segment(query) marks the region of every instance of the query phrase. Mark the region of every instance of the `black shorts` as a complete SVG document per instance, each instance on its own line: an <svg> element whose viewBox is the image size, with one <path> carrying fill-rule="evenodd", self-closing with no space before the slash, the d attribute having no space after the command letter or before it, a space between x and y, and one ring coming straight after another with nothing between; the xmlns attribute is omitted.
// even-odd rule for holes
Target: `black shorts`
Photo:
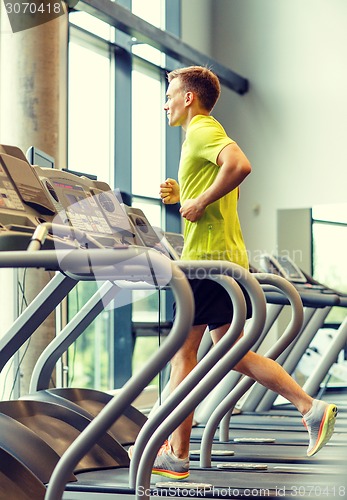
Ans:
<svg viewBox="0 0 347 500"><path fill-rule="evenodd" d="M195 303L195 314L193 324L194 326L201 325L208 325L210 331L225 324L231 323L233 315L233 306L229 295L225 289L218 283L210 279L188 279L193 292ZM252 305L248 294L240 284L240 286L245 296L247 311L247 320L252 316Z"/></svg>

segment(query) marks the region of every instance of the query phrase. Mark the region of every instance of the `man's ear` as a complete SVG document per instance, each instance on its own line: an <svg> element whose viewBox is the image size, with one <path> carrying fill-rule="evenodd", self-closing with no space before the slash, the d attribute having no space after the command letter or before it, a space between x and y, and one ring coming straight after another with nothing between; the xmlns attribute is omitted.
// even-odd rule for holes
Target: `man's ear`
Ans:
<svg viewBox="0 0 347 500"><path fill-rule="evenodd" d="M193 92L189 91L187 93L186 91L185 98L185 104L187 105L191 105L194 99L194 95Z"/></svg>

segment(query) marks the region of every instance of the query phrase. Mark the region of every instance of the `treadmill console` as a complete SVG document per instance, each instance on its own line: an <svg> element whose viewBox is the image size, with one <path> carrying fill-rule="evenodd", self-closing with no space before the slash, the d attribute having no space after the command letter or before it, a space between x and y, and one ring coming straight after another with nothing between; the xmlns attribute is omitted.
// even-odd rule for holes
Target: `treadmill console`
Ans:
<svg viewBox="0 0 347 500"><path fill-rule="evenodd" d="M42 185L34 169L26 162L22 160L5 154L0 154L0 163L2 167L2 175L6 173L6 177L11 179L12 183L15 185L19 197L26 205L30 206L42 214L54 215L55 211L55 208L52 202L42 188ZM18 201L15 206L19 206Z"/></svg>
<svg viewBox="0 0 347 500"><path fill-rule="evenodd" d="M22 250L26 249L37 226L45 222L53 224L52 233L46 239L45 248L75 247L77 235L68 230L71 228L80 231L89 237L88 247L98 244L108 248L119 246L137 245L155 249L173 259L177 258L177 254L173 255L169 248L166 238L152 227L141 209L125 205L116 191L112 191L108 184L86 176L53 168L31 165L19 148L0 145L0 250ZM55 224L67 227L66 236L63 236L59 228L59 235L55 233ZM87 245L86 239L78 242L79 247Z"/></svg>
<svg viewBox="0 0 347 500"><path fill-rule="evenodd" d="M303 273L300 269L289 257L285 256L275 256L264 254L261 258L261 266L266 272L276 274L281 276L294 283L303 284L307 283L307 279Z"/></svg>
<svg viewBox="0 0 347 500"><path fill-rule="evenodd" d="M120 202L107 184L98 182L85 177L54 169L49 169L33 166L47 195L50 199L55 208L55 216L52 222L68 225L92 235L106 246L113 246L113 244L129 244L134 242L127 216ZM124 235L129 236L130 240L124 241Z"/></svg>
<svg viewBox="0 0 347 500"><path fill-rule="evenodd" d="M170 253L175 260L177 260L181 258L184 242L183 234L170 232L165 232L164 235L164 240L167 241L167 245Z"/></svg>
<svg viewBox="0 0 347 500"><path fill-rule="evenodd" d="M184 239L182 234L170 232L165 232L160 229L156 228L155 230L157 234L169 257L173 260L180 260L182 254Z"/></svg>
<svg viewBox="0 0 347 500"><path fill-rule="evenodd" d="M124 205L127 214L133 230L135 234L135 240L136 244L150 248L153 248L168 256L168 252L163 244L162 240L158 234L153 228L149 222L145 215L141 209Z"/></svg>
<svg viewBox="0 0 347 500"><path fill-rule="evenodd" d="M0 145L0 250L25 249L36 227L43 222L47 222L65 225L82 231L93 236L97 240L106 247L135 244L135 236L126 213L121 203L108 184L55 169L30 165L25 156L18 148ZM68 235L63 243L71 246ZM48 247L54 248L52 240Z"/></svg>
<svg viewBox="0 0 347 500"><path fill-rule="evenodd" d="M305 273L287 256L273 256L265 254L261 258L261 267L266 272L277 274L285 278L296 286L296 288L302 291L314 291L326 294L338 294L340 293L315 280L310 276Z"/></svg>

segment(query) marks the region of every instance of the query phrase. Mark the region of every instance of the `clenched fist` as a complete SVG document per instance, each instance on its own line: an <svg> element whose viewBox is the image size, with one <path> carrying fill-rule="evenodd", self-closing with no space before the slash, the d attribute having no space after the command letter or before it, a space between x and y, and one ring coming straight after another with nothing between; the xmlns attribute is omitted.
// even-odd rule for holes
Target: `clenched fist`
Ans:
<svg viewBox="0 0 347 500"><path fill-rule="evenodd" d="M180 200L180 190L179 185L176 180L169 178L164 182L165 183L160 184L160 189L159 194L164 204L174 204L179 202Z"/></svg>
<svg viewBox="0 0 347 500"><path fill-rule="evenodd" d="M197 199L189 199L184 202L184 203L180 209L180 212L182 216L183 217L187 220L191 222L195 222L200 219L203 215L205 210L205 206Z"/></svg>

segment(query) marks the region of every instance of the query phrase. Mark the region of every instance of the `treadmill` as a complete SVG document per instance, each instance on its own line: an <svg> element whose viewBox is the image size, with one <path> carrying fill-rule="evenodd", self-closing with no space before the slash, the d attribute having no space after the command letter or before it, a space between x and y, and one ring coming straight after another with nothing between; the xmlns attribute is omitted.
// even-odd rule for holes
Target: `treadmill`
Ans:
<svg viewBox="0 0 347 500"><path fill-rule="evenodd" d="M31 166L20 149L12 146L0 145L0 187L2 195L2 202L0 218L0 250L26 250L30 244L32 249L70 249L86 245L93 248L125 248L134 242L134 235L130 230L130 223L117 198L106 183L54 169ZM18 339L26 340L75 286L78 280L58 273L4 336L3 340L0 363L0 370L20 347ZM109 395L90 390L80 391L71 390L65 392L64 396L67 400L69 395L73 402L79 401L93 416L110 400ZM127 416L121 417L117 425L119 438L125 431L124 442L130 442L134 440L144 421L144 414L132 407L127 410ZM90 323L102 309L107 300L112 301L119 290L115 284L98 302L99 292L94 295L94 303L87 303L91 310L84 319L84 328L88 320ZM48 387L49 380L39 382ZM36 391L40 388L31 388L30 392ZM73 328L72 323L67 328Z"/></svg>
<svg viewBox="0 0 347 500"><path fill-rule="evenodd" d="M271 474L271 479L270 481L273 487L273 481L284 481L284 476L280 474L280 471L276 471L275 475ZM96 477L92 478L90 475L91 482L93 482L93 487L90 483L90 488L88 491L94 492L99 491L96 486L94 480L95 482ZM316 472L320 474L320 480L326 484L327 478L326 476L321 476L322 472L322 469ZM308 473L312 473L312 469L308 468L304 469L301 468L299 472L302 473L306 472ZM220 489L222 487L220 483L222 476L217 476L216 482L213 484L218 484ZM291 484L292 478L292 470L287 479L287 484ZM74 490L74 485L68 485L67 487L68 491L72 493ZM194 476L197 473L197 477L201 477L201 470L197 471L193 471ZM86 486L83 488L83 484L77 485L77 489L82 487L86 492L87 490ZM109 491L116 491L110 485ZM84 480L85 482L88 476L84 475ZM210 473L207 477L214 478ZM255 470L259 470L260 468L258 463L258 469L255 468ZM286 469L282 467L282 472ZM205 492L205 495L208 495L208 492ZM142 460L145 460L149 457L145 456L147 457ZM124 490L124 494L128 491ZM165 488L165 482L163 486ZM270 477L270 474L267 475ZM231 479L227 479L228 481ZM274 493L272 490L272 494ZM223 478L226 479L226 477ZM253 479L254 481L254 476ZM335 481L335 476L334 479ZM248 480L249 482L249 477ZM102 490L105 491L107 490Z"/></svg>
<svg viewBox="0 0 347 500"><path fill-rule="evenodd" d="M340 304L340 296L332 290L328 290L327 293L321 293L326 290L323 286L317 283L312 284L307 282L307 277L290 262L285 258L285 264L291 269L286 273L279 273L280 266L275 259L266 256L266 271L277 269L276 275L281 274L288 278L300 281L300 287L297 287L302 299L304 305L313 313L316 309L319 313L319 308L323 310L324 318L333 305ZM238 427L250 430L250 426L247 426L247 412L253 412L258 409L257 413L260 417L262 413L265 414L263 419L257 418L257 428L262 427L267 428L266 421L272 405L266 406L261 399L265 393L271 398L271 404L277 398L276 394L256 384L249 393L247 399L239 406L242 416L232 415L232 427L234 431ZM300 334L299 341L281 355L279 359L285 368L291 373L295 367L298 361L298 356L301 356L322 322L322 315L318 316L319 320L318 324L313 322L308 314L307 316L311 321L304 323L304 329ZM272 418L271 425L275 427L277 422L281 426L285 423L289 424L292 419L284 420L284 414L291 416L294 412L281 409L272 411L275 417L281 415L277 420ZM221 433L223 436L222 440L227 440L228 436L231 413L229 413L222 423ZM288 365L288 357L295 354L294 362L290 359L291 366ZM324 378L326 372L322 372L320 377ZM250 425L255 419L250 416ZM335 357L338 352L335 345ZM339 418L337 426L339 427L340 420ZM262 420L266 423L262 426ZM341 334L339 340L341 345ZM342 342L344 342L344 337L342 337Z"/></svg>
<svg viewBox="0 0 347 500"><path fill-rule="evenodd" d="M274 482L285 485L285 487L290 488L293 480L293 474L296 473L300 474L300 483L302 488L308 487L312 480L310 475L315 470L311 467L285 467L282 463L282 466L277 464L278 470L275 465L267 474L266 480L269 481L265 484L272 486L271 495L277 496L284 493L282 489L281 493L274 488ZM191 479L198 481L200 478L200 485L201 483L201 478L210 478L215 486L215 491L209 492L204 490L204 496L210 496L208 495L216 496L216 491L222 492L222 490L230 480L230 476L217 475L221 472L218 470L216 477L215 475L216 471L209 470L207 474L202 473L200 468L196 470L192 469L191 475ZM317 476L315 479L318 483L317 489L320 488L322 489L323 485L330 484L329 481L336 481L336 475L332 480L331 471L328 475L324 473L324 466L319 469L315 469ZM86 485L83 487L83 481L88 481L88 476L84 475L82 482L76 486L77 489L83 489L84 491L97 492L102 491L96 486L95 482L96 476L90 476L89 490ZM148 481L148 469L146 474L140 466L140 478L134 483L131 484L138 489L144 487L141 483L143 476L145 481ZM253 469L256 473L264 469L263 464L256 464ZM71 484L67 486L67 491L72 494L75 490L75 486ZM149 459L149 452L142 457L142 463ZM115 491L113 486L109 484L109 489L104 491L103 493ZM238 463L234 463L234 471L238 469L239 465ZM165 481L160 484L162 484L161 488L167 488ZM256 479L253 475L252 482L259 480L259 475ZM245 488L237 490L241 492L245 493ZM130 491L124 489L123 491L124 495ZM247 468L252 469L252 464L248 464ZM151 490L156 495L158 495L157 490ZM242 481L237 484L245 486L245 485ZM187 488L187 484L185 483L181 486ZM250 478L249 475L247 479L249 485ZM179 497L179 488L176 493ZM303 476L306 472L305 480L304 481ZM240 480L239 474L236 479ZM262 485L263 483L264 475L262 477ZM176 491L171 484L170 487ZM339 461L336 461L335 468ZM146 491L142 489L141 492L143 493ZM152 459L155 457L150 457L150 461ZM177 425L177 421L175 421L175 425ZM308 490L306 495L309 495ZM176 415L172 417L175 419ZM164 491L163 489L158 491ZM170 492L172 496L172 491L170 491ZM70 498L68 495L66 498ZM71 498L75 498L73 495Z"/></svg>
<svg viewBox="0 0 347 500"><path fill-rule="evenodd" d="M256 458L261 461L269 461L275 448L267 447L265 443L269 438L271 442L271 436L277 436L273 441L280 442L282 436L282 443L286 443L287 447L282 459L278 457L281 462L289 462L288 447L289 443L299 446L307 446L307 434L303 427L301 432L295 432L295 423L300 423L300 419L293 417L289 419L283 416L283 410L277 410L272 413L276 418L272 417L264 411L253 416L248 414L234 415L229 414L224 423L224 428L220 428L220 442L226 444L217 446L221 452L229 450L231 444L236 457L230 460L251 460ZM346 421L338 419L337 431L326 448L330 450L329 444L337 444L339 448L331 449L330 457L326 449L319 452L322 459L315 457L312 462L318 465L319 461L325 465L326 460L330 462L330 468L338 466L342 470L345 460L347 438L346 429ZM202 450L205 454L200 462L200 466L211 466L211 449L213 436L223 415L223 410L217 408L207 426L203 435ZM237 402L237 395L243 395L237 388L230 394L229 402L224 402L225 412ZM293 456L291 458L293 463L310 462L307 458ZM247 455L247 442L252 443L253 447L252 453ZM306 436L305 445L300 435L304 436L304 431ZM252 391L249 397L251 403L256 404L252 399ZM271 420L270 426L262 425ZM233 438L229 440L229 431ZM266 439L262 444L262 437ZM284 431L286 425L288 430ZM270 435L271 426L273 430ZM289 426L290 422L294 425Z"/></svg>
<svg viewBox="0 0 347 500"><path fill-rule="evenodd" d="M320 491L322 495L334 492L333 488L341 481L340 475L336 473L336 463L333 475L331 470L327 471L322 467L317 470L312 467L300 468L290 468L280 464L267 469L258 464L252 468L253 464L249 464L249 469L247 473L238 471L240 464L235 463L232 472L221 469L213 470L200 469L192 469L190 479L194 482L182 483L181 488L186 488L190 485L197 488L197 482L202 489L207 487L201 485L201 479L211 481L213 488L204 490L204 497L215 497L232 484L236 487L230 489L230 498L246 496L250 484L254 487L254 491L266 491L270 497L282 496L286 490L292 496L294 492L293 480L300 485L300 495L309 497L312 486L312 475L314 471L315 492L317 496ZM145 488L145 483L149 480L148 473L148 460L154 460L153 450L147 448L142 455L137 474L137 481L133 483L137 497L152 493L153 497L158 496L170 488L170 495L176 494L180 497L180 486L176 483L175 487L169 482L170 486L164 481L157 483L156 489ZM114 486L104 478L108 488L102 489L96 485L97 475L89 475L83 475L81 484L69 484L66 488L67 494L63 498L79 498L75 489L93 493L115 493ZM156 451L163 437L163 431L159 436L153 436L149 442ZM171 414L171 422L173 426L177 425L176 417L182 408L176 408L175 414ZM125 488L120 494L127 495L130 491ZM153 421L152 427L148 430L153 431ZM191 407L185 410L190 412ZM137 445L141 443L141 438ZM277 487L281 484L282 488Z"/></svg>
<svg viewBox="0 0 347 500"><path fill-rule="evenodd" d="M347 303L346 294L333 290L318 282L299 269L288 257L276 257L263 255L263 265L264 269L283 276L292 282L303 298L303 303L308 307L315 306L317 310L313 319L302 334L299 344L286 354L282 361L284 367L289 373L293 373L297 365L309 346L319 328L323 326L324 320L333 306L346 307ZM337 330L333 341L321 362L316 368L302 388L314 398L318 393L322 382L340 352L345 346L347 342L347 319L345 319ZM264 411L275 411L274 405L277 395L258 386L249 397L247 402L241 407L245 411L256 411L260 413ZM304 296L307 292L314 302L310 304Z"/></svg>
<svg viewBox="0 0 347 500"><path fill-rule="evenodd" d="M2 367L34 331L41 322L67 294L79 279L95 279L94 272L102 280L130 278L134 284L138 281L152 283L155 277L156 287L173 283L179 304L185 298L187 302L183 308L183 318L174 329L178 338L175 342L183 342L183 333L188 330L192 309L191 291L185 281L177 282L182 273L156 252L134 246L130 251L123 239L133 235L122 226L117 233L119 239L114 238L111 228L118 227L119 221L111 209L112 196L96 190L104 186L100 182L92 193L101 205L106 207L112 214L103 221L102 213L95 200L90 201L87 189L89 181L77 180L71 174L48 171L44 181L46 192L41 184L42 180L35 169L30 167L16 149L6 147L4 153L0 154L2 191L7 204L1 215L2 222L21 220L21 224L2 224L1 229L1 267L42 267L60 272L17 320L0 342L0 357ZM91 420L85 411L84 418L70 405L69 409L64 405L38 401L21 400L1 403L1 414L11 416L14 422L22 421L23 425L30 423L38 431L45 435L44 424L52 417L47 428L53 431L52 421L60 421L62 426L67 427L69 418L74 421L71 428L80 431L88 425ZM99 452L96 462L87 461L87 468L117 466L124 462L129 463L126 451L110 436L108 442L121 456L121 461L101 461ZM77 238L93 247L103 249L102 253L77 250L75 242ZM65 227L49 220L59 209L58 223L67 215L72 227ZM46 432L47 436L52 438L51 444L56 443L62 452L63 435L55 442L54 433ZM84 207L72 207L61 201L75 201L78 196ZM174 341L164 349L165 356L173 352ZM97 235L84 234L82 230L91 227ZM47 247L47 239L49 248L60 247L57 251L35 250ZM47 221L37 215L37 208L47 216ZM128 417L133 418L134 409L127 408ZM105 242L113 249L107 254ZM47 175L54 176L54 182L47 180ZM28 251L17 250L26 246L32 249ZM76 216L82 209L84 217ZM9 152L15 152L17 156L9 156ZM91 262L94 273L90 276ZM12 472L11 467L3 477ZM112 285L111 290L117 289L117 285ZM121 222L127 219L123 213ZM172 357L165 358L165 363Z"/></svg>
<svg viewBox="0 0 347 500"><path fill-rule="evenodd" d="M60 251L51 253L43 250L36 252L28 251L19 253L17 252L3 252L0 261L1 265L9 267L16 266L20 262L21 265L35 267L40 266L49 268L62 270L68 284L67 288L72 286L69 280L73 282L80 279L85 279L90 275L89 259L93 259L93 264L98 266L98 276L103 277L110 277L110 272L113 268L115 257L115 253L121 262L129 256L129 248L124 248L124 241L123 247L110 250L99 248L110 242L109 237L102 236L102 240L100 243L100 238L96 240L96 249L92 251L83 249L83 255L81 250L66 253ZM91 498L96 495L108 496L112 495L113 499L118 492L120 498L124 498L125 495L131 495L143 498L149 497L152 494L157 497L158 489L153 489L149 492L145 490L140 490L140 487L149 486L148 477L138 479L136 488L129 487L127 467L117 467L109 470L79 473L79 480L73 483L68 484L65 495L74 495L78 497L90 495ZM125 389L123 396L120 401L113 400L107 406L86 428L73 443L63 457L52 476L49 486L59 484L59 474L61 474L61 466L64 470L64 462L71 460L74 461L73 453L77 450L77 454L84 453L85 447L89 447L95 439L95 433L101 432L103 434L110 426L114 419L115 415L121 413L121 410L129 407L129 402L139 387L138 380L132 380ZM212 471L218 474L213 484L220 486L218 491L204 487L204 493L215 496L221 492L226 485L230 486L231 482L245 486L237 491L236 487L231 493L234 497L244 496L246 491L250 484L256 485L259 484L259 475L255 478L254 476L242 477L237 473L236 478L234 473L219 471ZM150 446L146 446L146 453L142 458L138 472L147 475L150 473L151 467L149 467L148 456L154 459L156 451L160 445L163 435L167 433L169 428L174 428L177 424L176 415L175 418L167 419L164 430L162 427L159 433L155 432L152 436ZM259 322L258 327L260 331L264 320L265 306L261 293L257 288L253 280L252 280L245 271L243 278L251 291L252 290L260 304L258 318ZM189 317L189 309L186 299L180 300L180 292L184 295L182 289L183 285L180 280L175 280L177 299L180 304L185 317ZM282 496L283 492L274 485L282 484L279 476L274 477L267 477L268 484L271 485L271 495L275 497ZM131 255L140 259L136 265L142 264L141 273L148 279L153 277L148 276L148 268L144 271L144 263L140 261L143 256L143 251L134 248ZM218 262L220 274L231 275L236 274L237 269L232 266ZM243 308L241 299L238 295L233 286L227 279L224 284L234 296L234 300L239 300L239 310ZM146 258L149 254L154 262L157 260L160 268L165 260L166 267L166 260L162 255L159 259L158 252L150 251L145 252ZM121 266L116 275L117 279L121 278L126 281L129 277L129 270ZM10 347L6 346L6 350L12 350L19 341L17 334L8 336ZM61 230L57 229L59 225L52 228L56 231L53 235L66 245L67 240L62 238ZM195 478L205 479L205 472L198 471L194 472ZM180 266L176 265L171 268L176 276L179 271ZM142 374L140 384L146 382L147 373ZM38 243L41 248L40 238L35 234L34 243ZM55 294L57 288L59 288L56 282L55 287L51 286ZM201 396L195 392L195 397L197 401ZM239 322L242 324L242 314L240 314ZM57 500L58 496L53 493L54 500ZM90 244L95 235L88 239ZM38 314L35 310L36 321L38 321ZM131 238L131 234L127 233L126 238ZM42 303L46 303L48 295L45 300L41 299ZM17 331L25 331L17 326ZM237 355L242 356L241 348ZM86 257L82 263L80 257ZM68 472L68 478L71 478L71 472ZM195 405L194 399L189 404ZM248 342L253 339L249 335ZM30 241L32 235L30 234L28 240ZM184 263L180 263L184 270ZM183 414L180 414L179 418L183 418ZM211 378L209 383L214 383ZM249 345L243 347L248 349ZM187 327L184 320L184 327ZM54 299L58 302L58 297ZM163 411L167 411L168 406ZM184 411L189 411L185 407ZM211 482L213 476L210 475ZM161 492L166 491L161 488ZM255 304L255 310L258 310ZM43 228L47 229L48 225ZM49 188L46 183L47 190ZM179 494L179 490L175 493ZM172 497L170 490L170 497ZM63 295L62 291L59 292Z"/></svg>
<svg viewBox="0 0 347 500"><path fill-rule="evenodd" d="M102 228L101 234L93 234L83 233L80 222L86 219L78 216L81 207L70 206L72 202L76 203L82 198L84 205L83 212L86 205L85 200L92 204L90 197L85 197L85 183L90 181L75 180L70 174L43 170L38 168L29 169L23 158L15 157L6 157L6 153L2 156L3 164L3 172L13 184L13 190L18 196L18 205L14 208L23 210L22 219L27 221L28 229L24 230L20 227L9 226L1 242L6 241L8 251L11 246L9 242L14 234L24 233L19 235L24 242L23 247L30 241L29 248L37 250L45 246L47 241L53 242L53 246L69 247L69 240L72 232L72 240L79 239L80 246L87 240L88 244L96 247L119 244L119 252L124 251L124 246L127 242L124 238L132 238L132 233L126 228L121 228L122 241L114 241L113 234L104 236L105 230L108 234L110 226L118 227L120 221L107 218L109 225L102 224L102 219L98 210L98 222ZM51 269L61 269L62 262L64 275L52 280L54 285L50 284L36 303L20 317L15 326L5 336L1 350L2 358L5 362L33 332L50 308L41 307L48 302L53 308L60 301L79 279L88 279L89 273L83 269L83 273L75 273L70 270L69 258L67 263L63 253L64 259L59 260L59 265L51 260L53 257L42 250L35 255L31 255L30 251L24 255L12 254L21 265L37 267L38 258L41 266ZM32 420L38 422L39 409L44 414L48 412L44 407L57 414L62 412L62 406L56 400L57 406L52 410L52 403L24 399L19 402L3 404L3 410L18 418L18 407L24 408L24 414L28 408L37 410ZM46 217L38 219L34 211L35 221L39 220L39 226L25 215L30 201L32 209L36 210L40 206L40 213L45 212ZM113 200L94 189L93 194L98 196L99 202L105 210L110 208ZM74 231L68 231L59 224L67 217L70 221ZM5 252L2 255L2 266L13 262ZM75 410L70 404L69 412L64 404L65 415ZM106 267L104 276L110 277L110 268ZM10 211L9 218L14 219L16 215ZM98 276L103 277L102 269L98 269ZM61 255L58 250L54 256L59 259ZM91 257L84 253L83 257L88 261ZM57 212L53 222L50 216ZM101 267L100 259L94 264ZM99 182L97 189L104 187ZM93 222L87 216L87 223ZM66 205L66 199L71 203ZM97 255L93 252L93 258Z"/></svg>

